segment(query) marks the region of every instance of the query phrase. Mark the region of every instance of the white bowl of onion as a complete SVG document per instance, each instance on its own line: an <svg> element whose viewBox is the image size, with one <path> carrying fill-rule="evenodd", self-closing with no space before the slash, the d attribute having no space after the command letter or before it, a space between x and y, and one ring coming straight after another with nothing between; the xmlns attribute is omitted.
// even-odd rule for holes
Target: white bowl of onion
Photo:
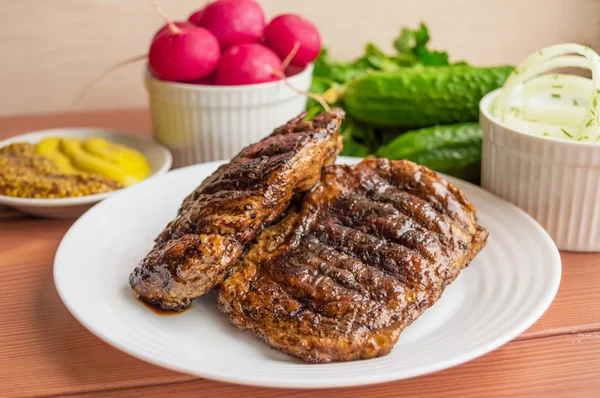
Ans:
<svg viewBox="0 0 600 398"><path fill-rule="evenodd" d="M560 44L540 50L526 59L507 80L503 88L489 93L480 102L480 122L483 130L482 187L522 208L537 220L551 235L559 249L573 251L600 251L600 127L598 115L600 67L600 56L590 48L576 44ZM579 76L546 72L565 67L585 68L592 71L592 79Z"/></svg>

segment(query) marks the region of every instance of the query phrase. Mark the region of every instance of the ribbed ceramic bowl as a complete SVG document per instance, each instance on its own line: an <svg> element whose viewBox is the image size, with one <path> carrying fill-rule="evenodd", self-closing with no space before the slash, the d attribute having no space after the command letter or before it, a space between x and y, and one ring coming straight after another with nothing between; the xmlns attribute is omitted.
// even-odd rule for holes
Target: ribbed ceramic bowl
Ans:
<svg viewBox="0 0 600 398"><path fill-rule="evenodd" d="M146 70L145 81L149 96L154 134L156 139L168 147L173 154L174 168L202 162L232 158L243 148L263 138L279 126L301 113L306 107L307 99L280 81L252 85L236 86L211 86L169 82L158 79ZM313 67L312 63L302 72L287 79L290 85L302 91L307 91L311 85Z"/></svg>
<svg viewBox="0 0 600 398"><path fill-rule="evenodd" d="M561 250L590 252L600 250L600 144L562 140L534 135L524 131L518 131L503 124L492 116L491 107L501 91L497 90L485 95L480 104L480 121L483 132L482 181L483 188L517 205L537 220L547 231Z"/></svg>

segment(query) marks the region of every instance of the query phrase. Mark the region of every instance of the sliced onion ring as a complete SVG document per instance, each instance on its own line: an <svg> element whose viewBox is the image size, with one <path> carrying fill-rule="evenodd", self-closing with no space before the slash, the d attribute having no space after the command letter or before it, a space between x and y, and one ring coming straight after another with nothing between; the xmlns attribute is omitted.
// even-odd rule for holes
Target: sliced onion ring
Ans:
<svg viewBox="0 0 600 398"><path fill-rule="evenodd" d="M533 133L540 133L567 139L586 140L596 140L600 133L598 113L600 100L600 92L598 88L598 79L600 79L600 56L594 51L588 47L573 43L567 43L547 47L529 56L508 78L497 101L493 110L493 115L505 123L524 128ZM528 99L531 95L542 93L544 88L544 83L549 94L558 90L563 94L590 98L582 118L580 111L564 110L564 114L569 118L562 123L572 130L565 134L565 127L550 123L546 120L541 120L539 124L521 119L510 110L509 102L512 92L522 84L524 97L522 113L531 116L531 110ZM564 67L576 67L589 69L592 73L592 79L584 79L591 83L583 83L582 78L577 76L561 75L553 75L560 76L562 87L556 89L550 81L553 77L548 75L540 75L551 70ZM544 117L544 112L534 111L537 115ZM555 121L556 117L545 118ZM574 56L569 54L578 54ZM575 128L571 127L576 124Z"/></svg>

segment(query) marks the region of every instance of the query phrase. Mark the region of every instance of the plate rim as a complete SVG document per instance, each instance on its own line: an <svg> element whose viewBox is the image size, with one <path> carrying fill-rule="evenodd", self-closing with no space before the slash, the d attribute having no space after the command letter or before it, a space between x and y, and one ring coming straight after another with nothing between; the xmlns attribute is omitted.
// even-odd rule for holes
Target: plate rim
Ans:
<svg viewBox="0 0 600 398"><path fill-rule="evenodd" d="M414 368L398 377L390 377L389 373L366 374L362 377L353 377L349 379L337 378L333 381L313 380L309 383L292 378L278 377L275 382L272 377L257 377L245 378L243 374L232 376L206 369L201 372L195 372L183 366L158 360L140 353L115 339L108 337L78 316L75 310L64 297L57 276L58 264L65 248L64 243L77 225L84 222L87 217L118 198L124 193L120 192L101 202L85 213L70 227L63 237L56 252L53 265L53 276L55 287L65 307L88 331L108 344L133 357L160 367L199 377L222 382L248 386L293 389L327 389L347 387L363 386L408 379L444 370L470 361L493 351L514 339L534 324L548 309L556 296L562 276L562 263L559 251L547 232L527 213L513 204L471 183L443 175L452 183L466 184L481 194L504 202L518 212L536 229L551 251L548 255L553 259L548 270L550 283L546 287L543 297L529 314L506 332L485 344L449 359L440 361L433 365L423 365ZM215 168L229 160L223 160L197 164L173 170L156 178L166 178L170 173L177 174L190 168L215 166ZM341 164L355 164L363 158L339 156L336 163ZM145 189L143 182L127 189L129 195L134 195L136 189ZM331 366L331 364L310 364L309 366Z"/></svg>

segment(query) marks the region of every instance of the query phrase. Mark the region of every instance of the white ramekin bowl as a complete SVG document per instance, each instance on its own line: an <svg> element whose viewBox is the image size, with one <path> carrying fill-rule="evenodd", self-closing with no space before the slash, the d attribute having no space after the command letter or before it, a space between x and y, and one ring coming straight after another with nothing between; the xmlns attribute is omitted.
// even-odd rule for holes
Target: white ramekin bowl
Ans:
<svg viewBox="0 0 600 398"><path fill-rule="evenodd" d="M275 128L285 123L305 110L307 99L280 81L244 86L219 86L199 85L169 82L158 79L147 71L145 75L145 81L149 96L152 121L155 138L169 148L173 154L174 168L196 163L217 160L228 159L234 156L243 148L267 136ZM313 67L312 63L302 72L287 79L288 83L299 90L308 91L311 83Z"/></svg>
<svg viewBox="0 0 600 398"><path fill-rule="evenodd" d="M515 204L535 218L547 231L561 250L590 252L600 250L600 144L562 140L530 134L524 131L518 131L507 126L492 116L491 108L501 90L495 90L484 97L480 103L480 122L483 132L482 167L482 187L498 196Z"/></svg>

